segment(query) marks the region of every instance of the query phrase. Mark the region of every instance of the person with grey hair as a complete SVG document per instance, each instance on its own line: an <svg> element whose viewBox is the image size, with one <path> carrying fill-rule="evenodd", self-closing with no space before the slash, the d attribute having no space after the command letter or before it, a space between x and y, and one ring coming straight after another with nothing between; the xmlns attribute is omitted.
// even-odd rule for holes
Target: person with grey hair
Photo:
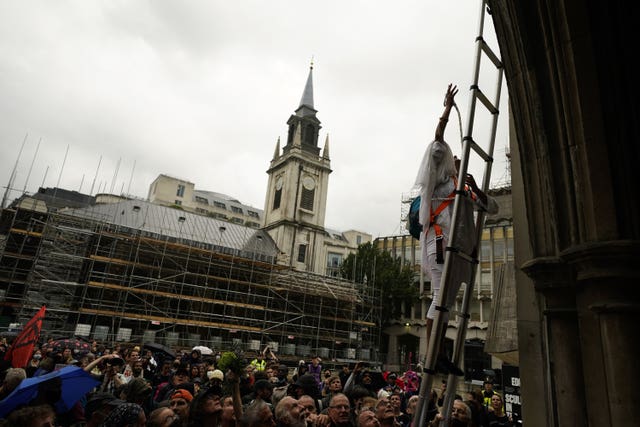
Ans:
<svg viewBox="0 0 640 427"><path fill-rule="evenodd" d="M5 376L1 386L0 384L0 401L6 397L27 377L25 369L21 368L7 368Z"/></svg>
<svg viewBox="0 0 640 427"><path fill-rule="evenodd" d="M460 399L455 399L453 405L452 411L449 419L448 426L451 427L473 427L474 425L472 421L472 413L470 407ZM443 418L442 414L437 414L436 416L429 425L431 427L438 427L440 423Z"/></svg>
<svg viewBox="0 0 640 427"><path fill-rule="evenodd" d="M255 401L247 407L239 423L241 427L275 427L276 425L271 408L263 401Z"/></svg>
<svg viewBox="0 0 640 427"><path fill-rule="evenodd" d="M330 419L330 427L353 427L355 424L352 418L352 411L349 399L345 394L339 393L332 397L327 412Z"/></svg>
<svg viewBox="0 0 640 427"><path fill-rule="evenodd" d="M297 400L290 396L285 396L276 404L275 413L276 423L278 427L306 427L306 412L304 407Z"/></svg>

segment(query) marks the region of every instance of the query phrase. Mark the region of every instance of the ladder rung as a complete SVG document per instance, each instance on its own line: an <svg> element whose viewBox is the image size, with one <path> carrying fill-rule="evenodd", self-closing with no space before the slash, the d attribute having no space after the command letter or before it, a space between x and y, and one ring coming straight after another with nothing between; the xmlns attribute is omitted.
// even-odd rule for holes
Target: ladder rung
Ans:
<svg viewBox="0 0 640 427"><path fill-rule="evenodd" d="M500 69L503 66L501 60L497 57L493 51L482 37L480 37L481 45L481 47L483 51L492 62L496 68Z"/></svg>
<svg viewBox="0 0 640 427"><path fill-rule="evenodd" d="M451 252L466 261L470 263L476 264L480 263L478 259L467 254L463 252L459 249L455 247L449 246L447 246L445 250Z"/></svg>
<svg viewBox="0 0 640 427"><path fill-rule="evenodd" d="M458 310L454 311L451 313L455 316L466 319L470 319L471 317L469 313L464 313Z"/></svg>
<svg viewBox="0 0 640 427"><path fill-rule="evenodd" d="M479 87L474 85L470 88L475 89L474 94L482 103L487 109L491 114L498 114L499 112L498 108L495 107L484 94L479 88Z"/></svg>
<svg viewBox="0 0 640 427"><path fill-rule="evenodd" d="M471 147L484 161L488 163L492 163L494 158L487 153L470 137L464 137L463 141L470 141L471 145Z"/></svg>

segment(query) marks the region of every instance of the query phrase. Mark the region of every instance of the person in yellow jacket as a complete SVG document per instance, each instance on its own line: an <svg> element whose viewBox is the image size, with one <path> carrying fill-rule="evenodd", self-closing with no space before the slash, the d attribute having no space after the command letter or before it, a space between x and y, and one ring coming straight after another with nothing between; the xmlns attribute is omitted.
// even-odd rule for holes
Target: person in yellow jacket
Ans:
<svg viewBox="0 0 640 427"><path fill-rule="evenodd" d="M491 400L493 395L500 395L494 390L493 389L493 382L489 380L485 380L483 384L483 389L482 393L483 397L483 404L486 408L490 408L491 406Z"/></svg>

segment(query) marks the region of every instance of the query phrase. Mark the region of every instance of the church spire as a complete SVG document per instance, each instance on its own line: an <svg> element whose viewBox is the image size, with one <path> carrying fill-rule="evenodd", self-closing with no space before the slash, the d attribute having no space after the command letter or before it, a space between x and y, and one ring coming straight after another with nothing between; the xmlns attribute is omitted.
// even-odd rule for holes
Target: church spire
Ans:
<svg viewBox="0 0 640 427"><path fill-rule="evenodd" d="M323 152L323 159L328 160L330 159L329 154L329 136L327 133L326 137Z"/></svg>
<svg viewBox="0 0 640 427"><path fill-rule="evenodd" d="M313 81L312 77L313 67L313 59L310 64L310 68L307 80L301 99L300 103L299 108L305 106L310 107L308 108L314 109L313 88Z"/></svg>
<svg viewBox="0 0 640 427"><path fill-rule="evenodd" d="M318 145L318 136L321 124L316 115L317 111L314 109L313 88L313 63L312 61L307 80L301 100L300 105L287 122L289 129L288 131L287 142L283 149L283 154L285 154L293 147L299 147L305 152L320 155L320 148Z"/></svg>
<svg viewBox="0 0 640 427"><path fill-rule="evenodd" d="M280 154L280 137L278 137L278 138L274 152L273 160L275 160L279 158Z"/></svg>

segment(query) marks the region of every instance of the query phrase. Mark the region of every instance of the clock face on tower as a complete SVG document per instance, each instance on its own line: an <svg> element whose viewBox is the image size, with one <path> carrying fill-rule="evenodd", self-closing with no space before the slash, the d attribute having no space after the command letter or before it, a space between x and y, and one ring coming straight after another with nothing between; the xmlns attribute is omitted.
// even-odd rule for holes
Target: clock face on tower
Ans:
<svg viewBox="0 0 640 427"><path fill-rule="evenodd" d="M277 190L281 190L283 185L283 181L282 177L278 177L276 180L275 185L275 189Z"/></svg>
<svg viewBox="0 0 640 427"><path fill-rule="evenodd" d="M315 180L310 176L305 176L302 181L302 184L305 189L309 190L313 190L315 187Z"/></svg>

